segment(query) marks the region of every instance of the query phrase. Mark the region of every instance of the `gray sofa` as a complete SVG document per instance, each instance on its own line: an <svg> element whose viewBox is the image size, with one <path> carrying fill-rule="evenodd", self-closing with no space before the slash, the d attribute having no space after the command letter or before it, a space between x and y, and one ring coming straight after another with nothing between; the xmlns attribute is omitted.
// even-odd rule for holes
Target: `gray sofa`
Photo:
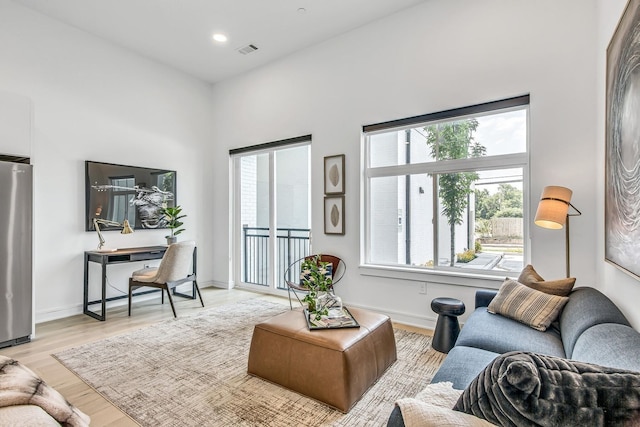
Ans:
<svg viewBox="0 0 640 427"><path fill-rule="evenodd" d="M574 288L556 324L542 333L528 326L502 316L489 313L486 308L498 291L481 290L476 293L476 308L466 321L453 349L449 353L431 383L451 381L454 389L464 390L482 370L500 354L515 351L524 351L559 357L609 367L640 372L640 334L632 328L628 321L615 304L599 291L590 287ZM404 426L400 409L396 407L389 418L388 427Z"/></svg>

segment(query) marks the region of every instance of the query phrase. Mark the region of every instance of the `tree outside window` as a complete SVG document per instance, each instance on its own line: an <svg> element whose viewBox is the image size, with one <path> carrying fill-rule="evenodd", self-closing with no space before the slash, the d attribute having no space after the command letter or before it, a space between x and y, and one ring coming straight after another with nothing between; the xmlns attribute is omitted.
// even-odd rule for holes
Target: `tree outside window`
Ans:
<svg viewBox="0 0 640 427"><path fill-rule="evenodd" d="M460 121L435 124L424 128L427 133L426 143L433 157L438 160L449 160L480 157L486 155L486 148L473 138L473 134L478 126L478 121L473 118ZM480 176L475 172L464 172L460 173L438 174L438 193L442 209L441 213L446 217L450 228L450 267L455 266L455 227L463 223L464 215L468 206L469 195L473 192L473 184Z"/></svg>

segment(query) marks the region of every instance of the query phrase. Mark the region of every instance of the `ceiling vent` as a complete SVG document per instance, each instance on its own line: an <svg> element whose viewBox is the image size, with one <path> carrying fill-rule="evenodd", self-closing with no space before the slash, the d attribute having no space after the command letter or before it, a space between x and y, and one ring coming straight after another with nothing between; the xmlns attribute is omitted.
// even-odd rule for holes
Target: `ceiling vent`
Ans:
<svg viewBox="0 0 640 427"><path fill-rule="evenodd" d="M247 45L236 50L241 54L246 55L258 50L258 47L252 44L248 44L250 45Z"/></svg>

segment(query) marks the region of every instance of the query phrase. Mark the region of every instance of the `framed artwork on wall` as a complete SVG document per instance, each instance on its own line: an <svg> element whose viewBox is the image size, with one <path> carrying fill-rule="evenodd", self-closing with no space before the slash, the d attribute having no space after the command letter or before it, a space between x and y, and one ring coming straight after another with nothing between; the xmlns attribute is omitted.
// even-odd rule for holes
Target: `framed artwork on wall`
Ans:
<svg viewBox="0 0 640 427"><path fill-rule="evenodd" d="M89 161L85 161L85 231L95 231L93 219L101 219L121 223L126 219L134 229L155 229L167 227L166 218L159 211L164 207L172 207L176 205L176 171ZM102 225L101 230L115 230L120 228L114 226Z"/></svg>
<svg viewBox="0 0 640 427"><path fill-rule="evenodd" d="M342 196L329 196L324 198L324 234L331 234L344 235L345 233L344 210L345 198L343 194Z"/></svg>
<svg viewBox="0 0 640 427"><path fill-rule="evenodd" d="M332 195L345 194L345 154L337 155L324 157L324 191L325 195Z"/></svg>
<svg viewBox="0 0 640 427"><path fill-rule="evenodd" d="M637 71L640 65L640 0L630 0L615 31L607 50L606 105L605 191L605 260L640 279L640 208L640 191L640 138L640 119L640 75Z"/></svg>

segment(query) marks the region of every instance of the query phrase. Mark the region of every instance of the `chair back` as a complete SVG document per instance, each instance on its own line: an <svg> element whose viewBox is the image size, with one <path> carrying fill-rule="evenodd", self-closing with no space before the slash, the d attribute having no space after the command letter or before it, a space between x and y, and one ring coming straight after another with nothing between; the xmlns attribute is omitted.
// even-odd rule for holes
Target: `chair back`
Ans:
<svg viewBox="0 0 640 427"><path fill-rule="evenodd" d="M324 254L320 254L319 258L319 262L327 262L331 264L332 268L331 272L332 278L334 283L340 280L344 272L344 263L338 256ZM304 258L306 260L312 259L319 255L311 255Z"/></svg>
<svg viewBox="0 0 640 427"><path fill-rule="evenodd" d="M310 255L297 260L287 268L284 274L285 283L290 287L301 290L305 290L306 289L301 282L300 272L302 263L306 260L312 259L319 256L319 261L330 263L331 265L332 286L342 279L346 269L346 266L343 260L337 256L324 254Z"/></svg>
<svg viewBox="0 0 640 427"><path fill-rule="evenodd" d="M155 281L157 283L165 283L186 278L189 274L191 270L191 265L195 244L194 240L170 244L163 257L159 266Z"/></svg>

